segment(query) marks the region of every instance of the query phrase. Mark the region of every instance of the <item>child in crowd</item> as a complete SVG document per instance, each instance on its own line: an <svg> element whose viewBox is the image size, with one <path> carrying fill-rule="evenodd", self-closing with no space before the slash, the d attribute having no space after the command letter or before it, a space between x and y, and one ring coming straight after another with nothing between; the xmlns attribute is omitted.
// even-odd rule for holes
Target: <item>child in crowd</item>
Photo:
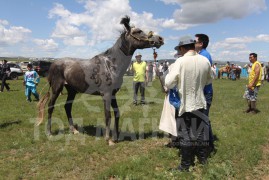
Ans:
<svg viewBox="0 0 269 180"><path fill-rule="evenodd" d="M27 67L28 71L25 73L24 77L25 93L25 94L27 98L26 100L29 102L31 102L31 92L34 95L36 100L39 101L39 95L36 90L36 86L38 85L39 81L39 76L35 70L33 70L33 68L32 64L28 64Z"/></svg>

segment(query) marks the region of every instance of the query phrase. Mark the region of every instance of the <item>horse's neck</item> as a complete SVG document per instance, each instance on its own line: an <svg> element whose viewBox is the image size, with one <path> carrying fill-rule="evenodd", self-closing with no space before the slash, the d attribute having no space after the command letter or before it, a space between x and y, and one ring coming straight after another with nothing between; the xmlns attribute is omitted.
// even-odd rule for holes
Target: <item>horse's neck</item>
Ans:
<svg viewBox="0 0 269 180"><path fill-rule="evenodd" d="M114 65L117 67L116 73L119 74L124 74L127 69L128 68L132 58L133 52L131 52L128 48L128 43L123 42L121 38L119 38L112 48L109 51L109 56L110 56L115 59Z"/></svg>

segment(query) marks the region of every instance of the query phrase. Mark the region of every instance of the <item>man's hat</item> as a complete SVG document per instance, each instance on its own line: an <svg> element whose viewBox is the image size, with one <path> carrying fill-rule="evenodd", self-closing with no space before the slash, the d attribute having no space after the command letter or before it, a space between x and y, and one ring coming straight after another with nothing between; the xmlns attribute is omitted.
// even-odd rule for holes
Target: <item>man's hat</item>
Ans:
<svg viewBox="0 0 269 180"><path fill-rule="evenodd" d="M179 43L178 46L177 46L173 49L178 50L179 50L179 47L185 45L190 44L194 44L196 41L191 38L193 37L189 36L183 36L179 39Z"/></svg>
<svg viewBox="0 0 269 180"><path fill-rule="evenodd" d="M5 59L2 61L7 62L7 60Z"/></svg>
<svg viewBox="0 0 269 180"><path fill-rule="evenodd" d="M136 57L140 56L141 57L142 57L141 53L138 52L135 56Z"/></svg>

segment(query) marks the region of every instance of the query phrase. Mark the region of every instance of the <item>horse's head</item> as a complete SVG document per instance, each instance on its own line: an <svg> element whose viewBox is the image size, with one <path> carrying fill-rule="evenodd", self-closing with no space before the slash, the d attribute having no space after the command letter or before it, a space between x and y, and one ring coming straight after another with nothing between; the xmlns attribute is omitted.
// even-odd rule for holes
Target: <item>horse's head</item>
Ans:
<svg viewBox="0 0 269 180"><path fill-rule="evenodd" d="M130 23L130 19L127 15L126 17L122 18L121 23L122 24L124 25L126 30L125 34L125 38L127 42L128 41L130 46L129 46L133 51L136 49L141 49L154 47L158 48L164 44L163 38L161 36L155 35L151 30L149 33L145 33L144 31L139 28L133 27L130 26L129 21Z"/></svg>

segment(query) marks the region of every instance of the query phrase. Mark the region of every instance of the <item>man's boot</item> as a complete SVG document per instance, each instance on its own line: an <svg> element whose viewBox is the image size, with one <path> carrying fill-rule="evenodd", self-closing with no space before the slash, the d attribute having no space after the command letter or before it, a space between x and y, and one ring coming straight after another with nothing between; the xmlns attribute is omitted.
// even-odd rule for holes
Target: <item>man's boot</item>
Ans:
<svg viewBox="0 0 269 180"><path fill-rule="evenodd" d="M251 113L253 114L257 114L259 112L256 108L256 101L251 101Z"/></svg>
<svg viewBox="0 0 269 180"><path fill-rule="evenodd" d="M198 146L197 149L196 153L199 163L204 165L205 163L206 165L207 161L209 154L209 147L207 146Z"/></svg>
<svg viewBox="0 0 269 180"><path fill-rule="evenodd" d="M177 170L182 171L187 171L187 172L189 171L189 167L194 165L194 147L192 146L184 146L182 147L181 148L181 163L178 168Z"/></svg>
<svg viewBox="0 0 269 180"><path fill-rule="evenodd" d="M248 101L248 109L244 112L247 113L248 113L252 111L251 105L251 101L248 100L247 103Z"/></svg>

